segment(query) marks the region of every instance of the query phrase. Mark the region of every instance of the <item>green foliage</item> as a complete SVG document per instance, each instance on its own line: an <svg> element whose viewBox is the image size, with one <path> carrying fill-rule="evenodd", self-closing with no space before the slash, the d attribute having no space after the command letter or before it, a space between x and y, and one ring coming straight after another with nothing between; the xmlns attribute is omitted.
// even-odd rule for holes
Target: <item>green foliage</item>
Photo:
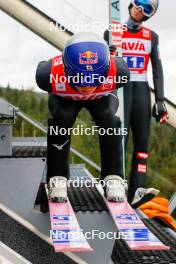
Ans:
<svg viewBox="0 0 176 264"><path fill-rule="evenodd" d="M165 125L152 124L149 154L150 152L149 161L149 169L148 173L147 186L154 187L161 190L161 195L170 198L172 194L176 191L176 130L173 129ZM23 112L47 126L47 121L49 116L48 107L48 95L45 93L37 93L32 90L23 90L11 89L9 85L5 88L0 87L0 96L14 105L19 107ZM74 147L87 157L99 165L100 165L100 157L98 136L88 136L84 135L80 136L72 136L72 147ZM17 118L13 133L15 136L45 136L44 134L33 127L26 122L22 122L21 118ZM90 127L95 124L86 109L82 109L79 114L75 123L74 126L81 125L85 127ZM126 174L130 175L130 168L132 148L132 140L130 135L126 159ZM70 159L71 163L83 163L82 160L73 154L71 154ZM87 165L88 168L94 176L99 176L99 173L91 167Z"/></svg>
<svg viewBox="0 0 176 264"><path fill-rule="evenodd" d="M5 88L0 87L0 96L12 104L17 107L26 114L37 120L42 123L46 126L49 115L48 108L48 95L43 93L35 93L32 89L26 90L11 89L9 85ZM44 136L44 134L26 122L19 118L17 118L16 123L13 130L13 135L17 137L18 136L23 136L23 135L27 137L30 136Z"/></svg>
<svg viewBox="0 0 176 264"><path fill-rule="evenodd" d="M100 155L99 146L98 135L92 135L88 136L86 135L82 135L78 136L74 135L72 138L72 143L73 147L78 150L84 155L88 158L92 160L99 165L100 165ZM89 128L95 125L92 119L92 118L86 109L82 109L80 112L74 125L74 127L83 125L85 127L83 128L89 127ZM97 171L90 166L87 166L87 167L91 172L94 176L98 177L99 175ZM81 163L82 161L78 158L72 155L71 158L72 161L74 161L74 163Z"/></svg>

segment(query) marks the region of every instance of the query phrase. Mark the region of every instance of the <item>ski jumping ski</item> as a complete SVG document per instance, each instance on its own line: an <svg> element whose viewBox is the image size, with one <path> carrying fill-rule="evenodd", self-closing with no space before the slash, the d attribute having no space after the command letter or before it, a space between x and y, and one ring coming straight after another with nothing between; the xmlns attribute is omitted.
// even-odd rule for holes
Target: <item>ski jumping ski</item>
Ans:
<svg viewBox="0 0 176 264"><path fill-rule="evenodd" d="M52 239L55 252L89 252L94 250L90 247L84 236L83 231L80 227L77 219L74 212L69 200L67 202L61 203L57 203L48 201L49 205L50 220L51 224L50 237ZM48 190L46 184L45 188L48 195Z"/></svg>
<svg viewBox="0 0 176 264"><path fill-rule="evenodd" d="M124 235L125 239L124 239L128 246L130 250L170 250L170 247L163 244L145 225L140 218L136 212L127 201L121 202L116 202L108 201L104 195L104 191L102 186L99 182L96 186L97 191L99 192L103 199L115 224L117 228L117 232L119 232Z"/></svg>
<svg viewBox="0 0 176 264"><path fill-rule="evenodd" d="M120 0L109 0L109 22L111 26L111 31L109 31L109 45L113 45L117 47L118 55L118 57L122 57L122 33L121 28L120 9ZM118 116L120 117L121 123L121 127L123 130L124 126L124 93L123 88L122 86L119 90L118 88L117 94L119 99ZM123 155L123 170L125 176L125 147L124 136L122 137Z"/></svg>
<svg viewBox="0 0 176 264"><path fill-rule="evenodd" d="M106 204L108 208L116 226L119 232L124 233L126 234L126 238L125 240L131 250L169 250L170 248L162 243L144 224L133 208L130 206L128 202L110 202L106 200Z"/></svg>

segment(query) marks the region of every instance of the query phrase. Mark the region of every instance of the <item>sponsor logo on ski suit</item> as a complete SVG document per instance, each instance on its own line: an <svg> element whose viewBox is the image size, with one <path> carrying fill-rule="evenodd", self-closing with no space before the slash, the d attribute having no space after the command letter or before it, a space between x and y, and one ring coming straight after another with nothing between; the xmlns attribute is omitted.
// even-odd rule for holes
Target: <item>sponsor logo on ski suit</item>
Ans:
<svg viewBox="0 0 176 264"><path fill-rule="evenodd" d="M147 81L147 72L151 51L151 45L152 37L151 30L144 27L142 27L140 31L136 33L127 31L124 31L122 37L122 43L123 57L126 62L127 62L130 72L131 77L130 80L133 81Z"/></svg>
<svg viewBox="0 0 176 264"><path fill-rule="evenodd" d="M63 63L62 62L62 57L61 55L52 59L51 75L53 76L52 81L52 93L56 94L63 97L74 100L93 100L98 99L105 95L107 95L113 90L117 89L117 84L114 82L104 83L99 86L92 95L83 95L78 91L72 87L70 85L67 81L64 83L59 82L60 78L59 77L65 76ZM117 72L114 58L111 58L110 64L110 68L108 76L115 79L117 75ZM54 81L58 79L58 82Z"/></svg>

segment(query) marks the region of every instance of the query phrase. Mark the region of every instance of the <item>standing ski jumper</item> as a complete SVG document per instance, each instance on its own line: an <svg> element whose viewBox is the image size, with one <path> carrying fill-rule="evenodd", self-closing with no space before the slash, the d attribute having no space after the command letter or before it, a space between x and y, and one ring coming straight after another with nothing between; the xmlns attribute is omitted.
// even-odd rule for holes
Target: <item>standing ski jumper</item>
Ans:
<svg viewBox="0 0 176 264"><path fill-rule="evenodd" d="M153 31L142 26L142 21L146 20L154 14L158 7L158 0L133 0L129 7L130 17L127 22L128 30L123 32L122 49L123 47L123 59L127 62L130 72L131 77L127 87L124 91L124 101L125 123L125 128L131 128L134 147L132 159L130 179L128 191L128 201L135 204L135 197L142 194L135 193L137 189L140 190L145 186L145 182L147 170L148 150L151 114L151 105L150 88L148 82L147 73L149 60L151 60L153 72L153 80L156 104L153 108L153 116L162 124L168 116L166 108L164 104L164 86L162 65L159 50L159 39L157 34ZM128 135L125 141L127 146ZM139 17L143 17L141 21Z"/></svg>
<svg viewBox="0 0 176 264"><path fill-rule="evenodd" d="M66 45L62 55L54 58L50 60L39 63L36 74L36 80L39 87L49 93L49 109L53 119L49 119L47 156L48 168L47 176L49 181L51 177L59 176L65 179L69 179L69 156L71 136L68 132L64 135L50 133L53 127L59 131L63 129L67 130L72 127L75 120L80 110L84 107L90 112L97 126L100 128L108 129L109 128L116 129L120 128L120 121L116 114L118 107L118 99L114 91L122 85L114 82L106 83L108 82L100 83L97 79L93 80L93 74L97 74L98 76L110 77L126 76L128 81L130 73L127 66L123 59L119 59L109 55L109 49L105 41L94 33L84 33L73 36ZM101 154L101 180L110 175L110 178L123 178L122 161L122 147L121 136L115 135L106 135L99 135L100 148ZM73 77L77 74L82 74L83 79L79 78L79 83L75 84L72 78L64 84L59 81L57 83L53 81L56 77ZM57 201L66 201L66 190L64 190L60 198L61 190L57 190L50 195ZM90 82L87 84L86 77L90 77ZM54 78L50 81L51 73ZM110 195L113 200L114 195ZM119 193L117 191L115 195Z"/></svg>

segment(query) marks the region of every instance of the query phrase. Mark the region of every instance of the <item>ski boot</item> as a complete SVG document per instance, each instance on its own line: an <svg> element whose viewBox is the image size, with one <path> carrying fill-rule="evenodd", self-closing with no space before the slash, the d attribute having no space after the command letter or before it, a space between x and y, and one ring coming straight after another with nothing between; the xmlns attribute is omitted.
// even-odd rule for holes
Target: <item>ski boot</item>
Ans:
<svg viewBox="0 0 176 264"><path fill-rule="evenodd" d="M105 195L107 199L107 200L115 202L121 202L126 201L125 188L124 183L123 185L123 180L120 176L113 175L109 175L104 178L105 183Z"/></svg>
<svg viewBox="0 0 176 264"><path fill-rule="evenodd" d="M144 203L149 201L159 194L160 191L156 189L152 188L141 188L141 187L136 190L132 203L131 202L131 206L134 208L137 208L138 207Z"/></svg>
<svg viewBox="0 0 176 264"><path fill-rule="evenodd" d="M67 178L62 176L55 176L51 178L50 179L48 185L48 197L49 201L54 202L59 202L57 203L63 202L67 202L68 198L67 197Z"/></svg>

